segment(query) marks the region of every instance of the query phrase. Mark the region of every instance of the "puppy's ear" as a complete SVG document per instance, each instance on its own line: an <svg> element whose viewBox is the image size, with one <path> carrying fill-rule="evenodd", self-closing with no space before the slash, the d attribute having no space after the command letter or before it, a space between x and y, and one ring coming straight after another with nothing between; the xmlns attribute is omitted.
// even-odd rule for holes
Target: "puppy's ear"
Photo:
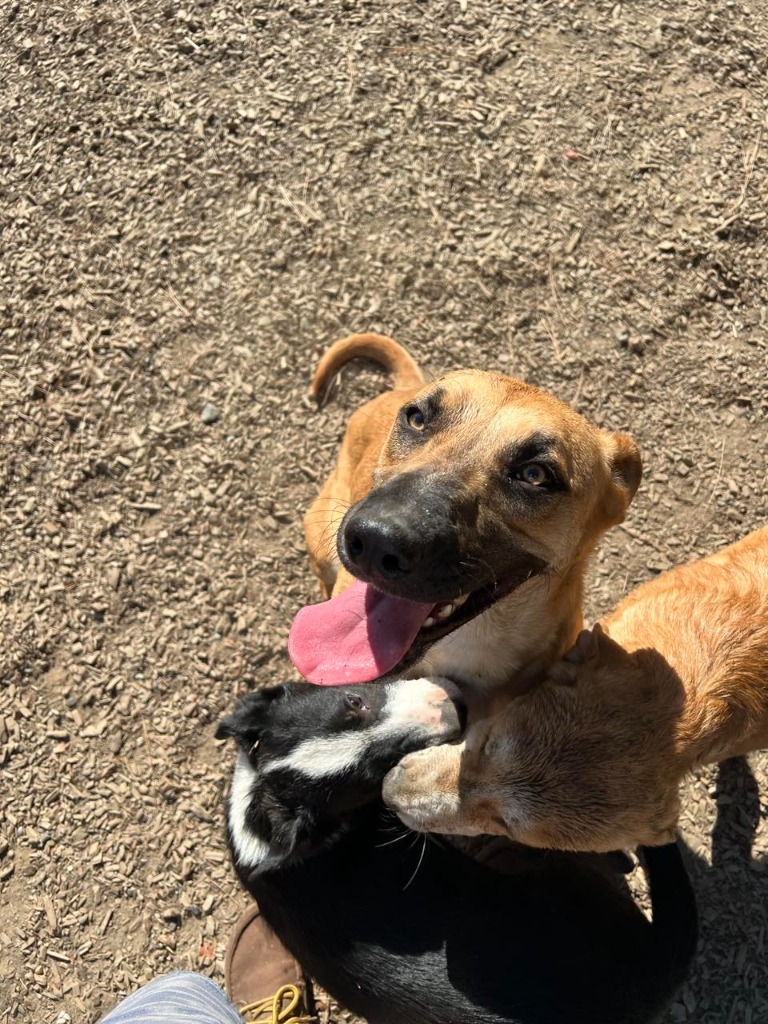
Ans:
<svg viewBox="0 0 768 1024"><path fill-rule="evenodd" d="M305 842L310 850L313 846L315 838L313 830L314 823L309 813L301 810L291 816L286 809L274 804L266 812L266 832L269 836L264 845L264 853L252 866L249 877L282 867L296 854L298 847Z"/></svg>
<svg viewBox="0 0 768 1024"><path fill-rule="evenodd" d="M225 717L218 726L215 735L215 739L233 738L244 749L250 748L258 739L262 731L268 724L271 710L274 708L275 702L285 698L287 689L283 684L251 692L247 694L239 701L231 715Z"/></svg>
<svg viewBox="0 0 768 1024"><path fill-rule="evenodd" d="M295 816L282 818L272 822L273 829L270 846L284 861L291 856L303 839L307 838L311 830L311 818L300 809Z"/></svg>
<svg viewBox="0 0 768 1024"><path fill-rule="evenodd" d="M618 432L603 432L602 442L611 476L611 488L608 501L608 513L613 523L617 524L624 520L628 508L640 484L642 477L642 460L638 446L629 435Z"/></svg>

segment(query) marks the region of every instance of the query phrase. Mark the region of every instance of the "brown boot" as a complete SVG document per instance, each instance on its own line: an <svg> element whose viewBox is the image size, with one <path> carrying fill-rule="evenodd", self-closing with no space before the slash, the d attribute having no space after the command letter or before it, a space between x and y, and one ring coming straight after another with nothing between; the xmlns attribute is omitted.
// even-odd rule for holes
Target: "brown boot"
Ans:
<svg viewBox="0 0 768 1024"><path fill-rule="evenodd" d="M258 906L254 902L238 919L227 950L225 961L225 984L229 997L249 1024L310 1024L315 1020L311 987L298 964L284 948L261 916Z"/></svg>

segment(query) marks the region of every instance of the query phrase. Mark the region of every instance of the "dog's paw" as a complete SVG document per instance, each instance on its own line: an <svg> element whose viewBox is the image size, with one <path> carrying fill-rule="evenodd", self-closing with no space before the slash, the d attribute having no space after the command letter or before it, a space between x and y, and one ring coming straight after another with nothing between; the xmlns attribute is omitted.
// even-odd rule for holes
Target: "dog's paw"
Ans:
<svg viewBox="0 0 768 1024"><path fill-rule="evenodd" d="M462 809L458 789L458 773L461 755L460 746L445 745L419 751L408 755L385 777L383 788L383 800L401 819L409 828L419 831L468 834L464 831L461 815Z"/></svg>

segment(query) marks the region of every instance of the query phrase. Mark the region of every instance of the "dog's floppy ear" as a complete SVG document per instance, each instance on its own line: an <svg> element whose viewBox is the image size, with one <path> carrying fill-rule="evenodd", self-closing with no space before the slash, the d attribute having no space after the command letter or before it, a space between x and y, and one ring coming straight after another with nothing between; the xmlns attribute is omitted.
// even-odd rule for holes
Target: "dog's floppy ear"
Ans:
<svg viewBox="0 0 768 1024"><path fill-rule="evenodd" d="M223 719L218 726L215 735L215 739L233 738L244 750L252 747L268 723L270 711L273 707L275 702L284 698L287 692L285 685L278 685L251 692L247 694L240 700L231 714Z"/></svg>
<svg viewBox="0 0 768 1024"><path fill-rule="evenodd" d="M314 820L309 812L302 809L290 814L285 807L273 804L260 809L262 830L263 852L261 857L252 864L249 876L258 875L266 871L282 867L293 857L302 842L311 849L315 845Z"/></svg>
<svg viewBox="0 0 768 1024"><path fill-rule="evenodd" d="M580 671L583 667L596 664L603 657L619 652L622 657L627 657L626 652L606 634L599 623L595 623L590 629L582 629L571 648L566 651L561 659L549 667L547 678L550 682L567 685L574 685L579 679Z"/></svg>
<svg viewBox="0 0 768 1024"><path fill-rule="evenodd" d="M640 484L642 477L642 460L638 446L629 435L619 432L603 432L602 442L611 476L611 489L608 512L614 524L620 523L624 518L628 508Z"/></svg>

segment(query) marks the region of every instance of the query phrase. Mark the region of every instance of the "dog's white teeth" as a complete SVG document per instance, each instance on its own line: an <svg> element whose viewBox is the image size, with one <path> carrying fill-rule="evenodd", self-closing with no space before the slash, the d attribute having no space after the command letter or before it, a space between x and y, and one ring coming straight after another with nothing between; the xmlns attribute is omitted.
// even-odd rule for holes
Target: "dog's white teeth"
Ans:
<svg viewBox="0 0 768 1024"><path fill-rule="evenodd" d="M427 628L435 625L436 623L444 621L454 614L455 611L464 604L469 595L459 597L452 601L435 607L432 614L423 622L423 628Z"/></svg>

